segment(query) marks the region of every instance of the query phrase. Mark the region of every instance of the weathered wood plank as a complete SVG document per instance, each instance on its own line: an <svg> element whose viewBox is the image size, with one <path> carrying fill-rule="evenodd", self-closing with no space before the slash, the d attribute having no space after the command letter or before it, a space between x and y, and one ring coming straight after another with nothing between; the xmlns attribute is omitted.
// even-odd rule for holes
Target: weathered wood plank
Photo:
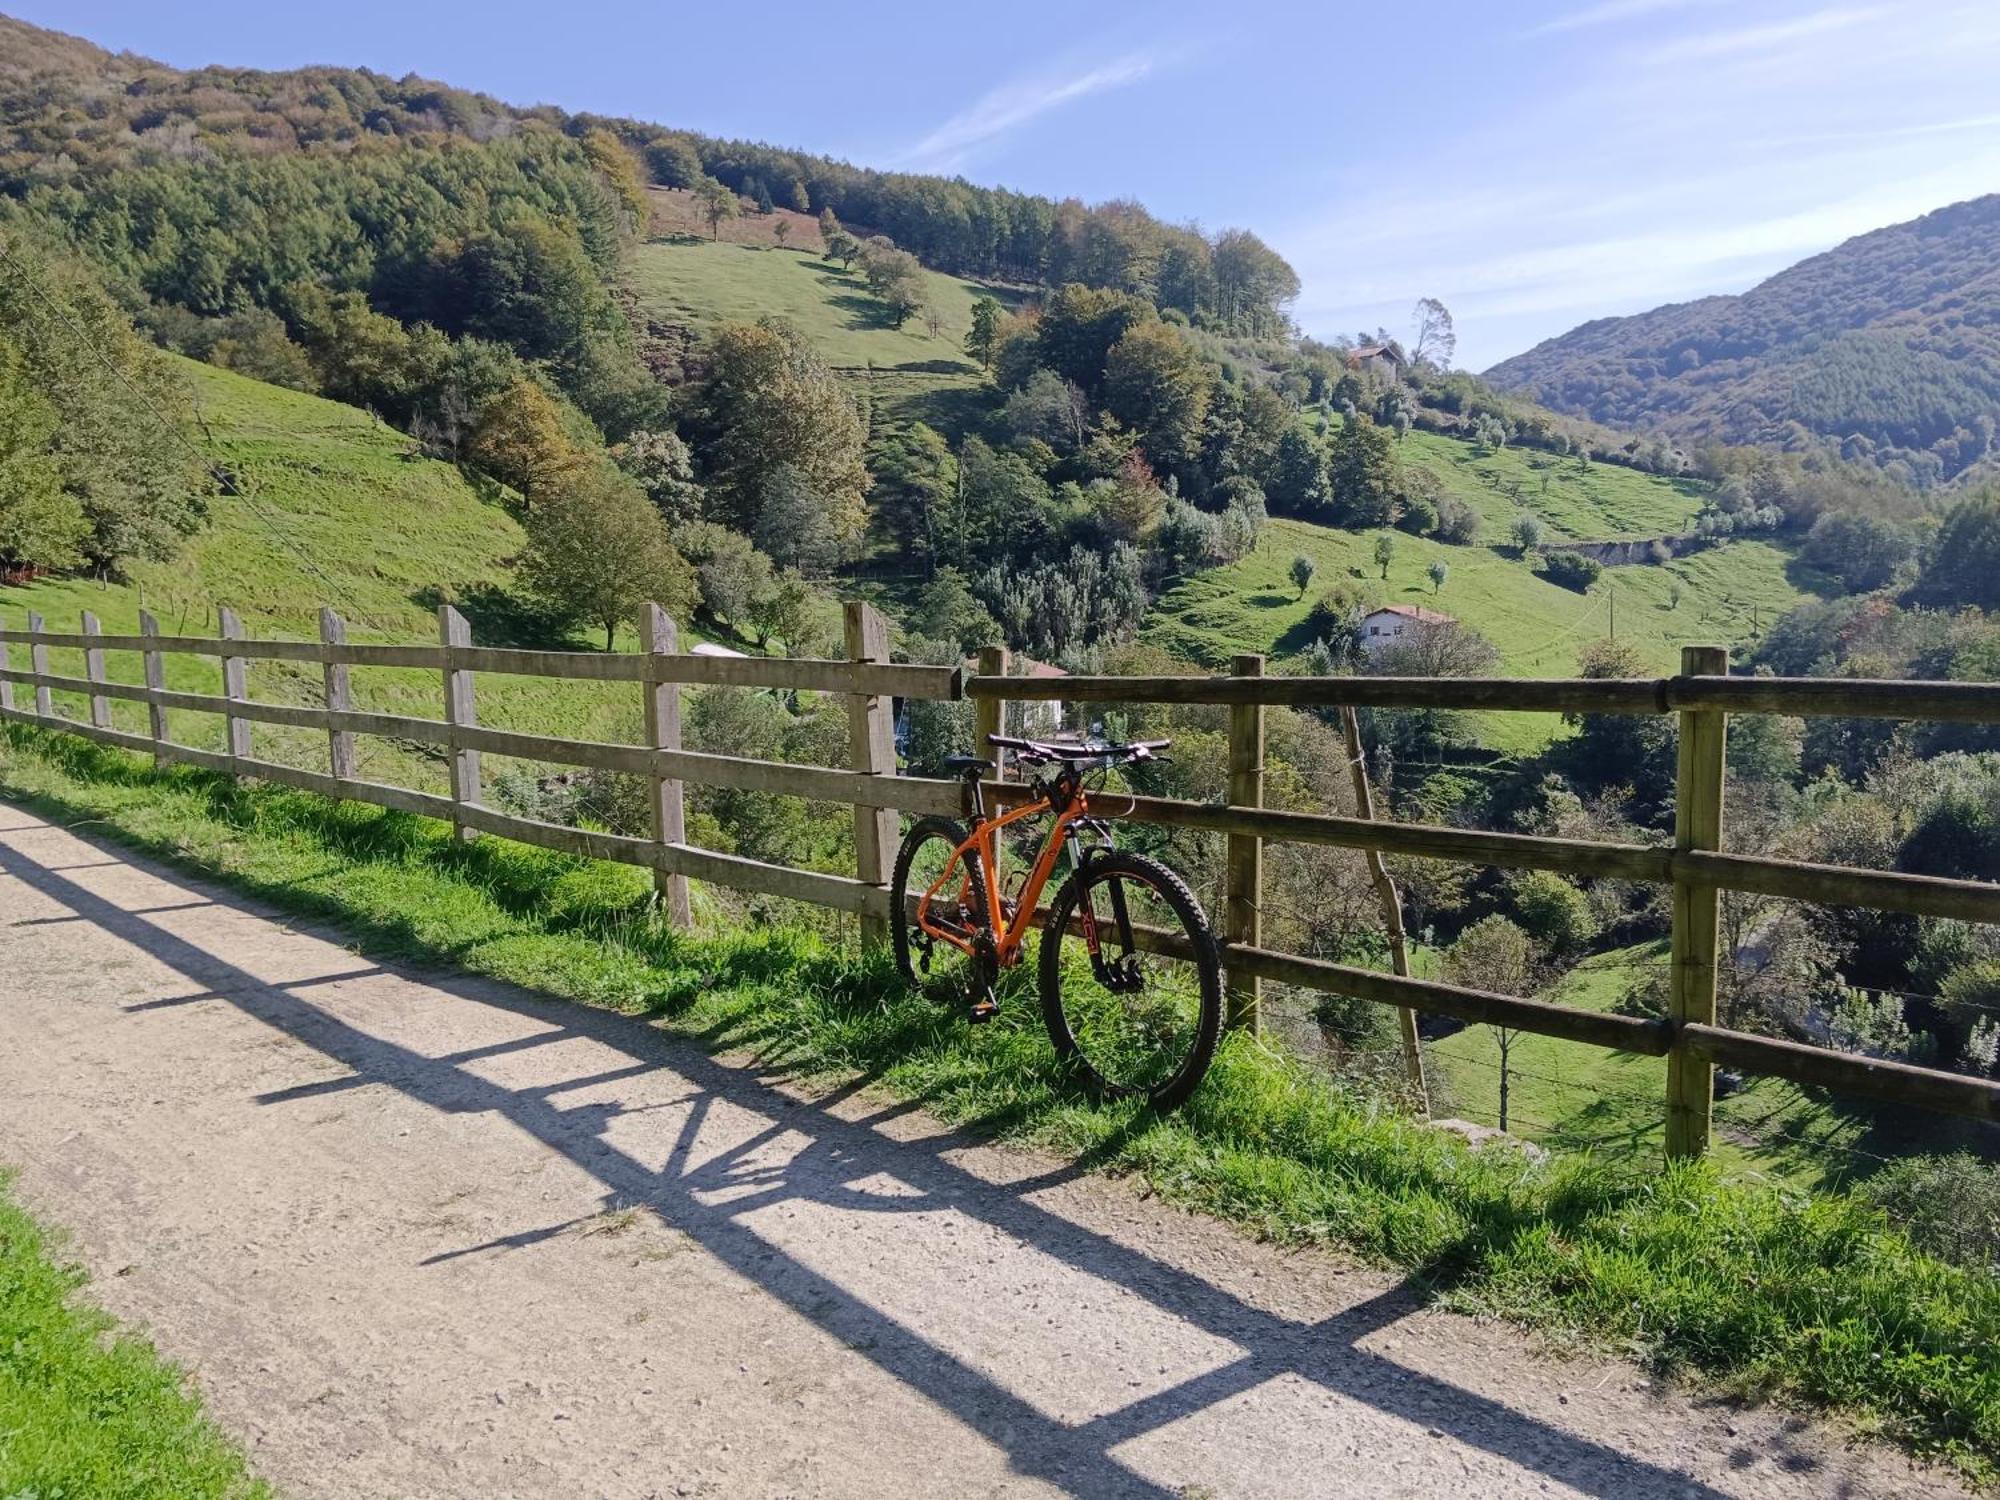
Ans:
<svg viewBox="0 0 2000 1500"><path fill-rule="evenodd" d="M27 614L31 677L34 687L34 706L36 714L52 718L54 713L51 691L46 681L49 673L48 645L42 636L43 618L39 613L31 611Z"/></svg>
<svg viewBox="0 0 2000 1500"><path fill-rule="evenodd" d="M1259 949L1226 951L1223 960L1256 970L1263 977L1298 986L1347 995L1380 1003L1582 1042L1612 1050L1655 1056L1668 1053L1671 1031L1668 1022L1607 1012L1586 1011L1534 1000L1492 994L1437 982L1395 976L1326 961Z"/></svg>
<svg viewBox="0 0 2000 1500"><path fill-rule="evenodd" d="M158 650L147 649L142 652L142 674L147 694L149 729L155 745L156 769L165 763L165 756L160 748L171 741L169 710L157 697L164 692L164 659ZM138 616L142 639L156 639L160 634L157 618L147 611L140 610Z"/></svg>
<svg viewBox="0 0 2000 1500"><path fill-rule="evenodd" d="M1861 907L2000 925L2000 884L1827 865L1801 863L1765 857L1711 852L1676 853L1672 867L1677 880L1828 905Z"/></svg>
<svg viewBox="0 0 2000 1500"><path fill-rule="evenodd" d="M896 776L892 702L878 689L857 688L849 694L848 710L852 770L861 777L886 781ZM892 878L899 840L898 818L889 808L855 802L853 817L858 882L886 894ZM844 606L843 622L846 651L855 664L886 664L889 655L888 622L864 601L850 600ZM891 937L887 921L876 913L864 913L861 928L863 947L885 946Z"/></svg>
<svg viewBox="0 0 2000 1500"><path fill-rule="evenodd" d="M330 649L322 664L323 704L327 714L330 774L337 783L355 779L357 774L357 748L353 731L334 726L334 715L352 711L353 705L349 665L333 658L332 650L346 643L346 624L333 608L323 606L319 613L321 641Z"/></svg>
<svg viewBox="0 0 2000 1500"><path fill-rule="evenodd" d="M100 645L90 644L84 650L86 680L89 684L88 712L90 723L99 728L108 729L112 727L110 698L102 691L105 681L105 655ZM82 611L80 616L82 633L87 642L96 642L101 636L101 626L97 617L91 611Z"/></svg>
<svg viewBox="0 0 2000 1500"><path fill-rule="evenodd" d="M1665 679L1459 679L1374 677L1074 676L1059 678L990 677L982 673L964 684L967 697L1076 702L1133 702L1225 705L1243 703L1294 707L1347 705L1383 708L1442 708L1537 712L1658 714L1665 712Z"/></svg>
<svg viewBox="0 0 2000 1500"><path fill-rule="evenodd" d="M248 699L247 659L234 647L244 636L243 624L236 611L228 606L217 606L218 628L225 644L220 657L224 699L230 700L230 707L225 710L225 744L228 755L236 759L249 759L252 754L250 719L235 712L235 705Z"/></svg>
<svg viewBox="0 0 2000 1500"><path fill-rule="evenodd" d="M463 659L471 654L469 622L453 606L440 605L439 614L443 661L444 717L447 725L448 765L452 804L460 809L481 803L482 791L479 751L466 740L462 731L476 724L473 675ZM476 834L473 826L461 816L453 818L457 838L469 842Z"/></svg>
<svg viewBox="0 0 2000 1500"><path fill-rule="evenodd" d="M643 686L644 730L647 747L653 750L678 751L681 744L680 685L655 679ZM683 780L662 773L656 763L649 771L648 797L656 841L662 845L686 843ZM640 629L642 648L656 656L670 656L679 652L677 626L661 605L650 601L641 608ZM655 886L674 926L685 930L693 926L688 878L678 872L655 868Z"/></svg>
<svg viewBox="0 0 2000 1500"><path fill-rule="evenodd" d="M1702 1024L1692 1022L1680 1028L1675 1049L1708 1064L1779 1077L1840 1092L1979 1119L2000 1120L2000 1082Z"/></svg>

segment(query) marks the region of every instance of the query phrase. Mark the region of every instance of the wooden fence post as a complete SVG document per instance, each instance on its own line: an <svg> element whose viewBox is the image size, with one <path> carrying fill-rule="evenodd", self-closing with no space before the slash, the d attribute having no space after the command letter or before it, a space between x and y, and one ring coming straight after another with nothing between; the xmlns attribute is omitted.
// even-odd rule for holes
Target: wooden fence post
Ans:
<svg viewBox="0 0 2000 1500"><path fill-rule="evenodd" d="M1372 847L1364 850L1366 867L1377 895L1389 939L1393 974L1410 978L1408 946L1398 890L1386 867L1381 851ZM1416 1114L1428 1118L1429 1101L1416 1014L1411 1007L1397 1007L1405 1073ZM1351 704L1341 709L1342 724L1359 819L1374 820L1374 808L1357 713Z"/></svg>
<svg viewBox="0 0 2000 1500"><path fill-rule="evenodd" d="M893 776L896 772L892 702L883 695L855 693L849 696L851 765L856 771ZM854 805L857 876L864 883L886 891L892 879L898 843L898 817L895 810ZM879 613L863 601L851 600L844 604L844 632L848 658L858 662L887 662L889 654L886 622ZM887 943L890 927L883 916L865 913L860 923L864 949Z"/></svg>
<svg viewBox="0 0 2000 1500"><path fill-rule="evenodd" d="M225 655L220 658L225 699L240 701L248 699L247 658ZM232 714L225 714L226 752L232 761L248 760L252 754L250 721ZM245 634L241 619L232 607L217 606L219 633L224 639L243 639ZM234 773L239 784L247 778L247 773L235 769Z"/></svg>
<svg viewBox="0 0 2000 1500"><path fill-rule="evenodd" d="M1261 979L1227 964L1229 946L1259 946L1261 938L1263 840L1255 835L1230 834L1226 836L1226 885L1222 937L1224 944L1226 1026L1231 1029L1247 1029L1254 1034L1260 1029ZM1231 807L1262 807L1265 746L1265 713L1262 704L1246 703L1229 707L1226 796ZM1229 674L1238 677L1261 677L1266 659L1257 653L1232 656Z"/></svg>
<svg viewBox="0 0 2000 1500"><path fill-rule="evenodd" d="M1717 709L1683 710L1679 716L1675 844L1676 852L1720 849L1723 820L1727 714ZM1677 880L1673 885L1670 1016L1675 1025L1715 1023L1720 888ZM1712 1122L1713 1064L1690 1055L1678 1038L1668 1057L1665 1150L1669 1159L1701 1156L1709 1147ZM1684 646L1680 668L1683 676L1727 676L1729 652L1722 646Z"/></svg>
<svg viewBox="0 0 2000 1500"><path fill-rule="evenodd" d="M35 713L42 718L53 718L54 712L51 692L45 681L49 673L48 649L44 643L30 639L30 669L36 680L34 684ZM40 634L44 627L43 616L30 610L27 617L27 627L31 637Z"/></svg>
<svg viewBox="0 0 2000 1500"><path fill-rule="evenodd" d="M149 732L154 744L155 770L162 768L169 760L170 725L167 708L155 698L148 703ZM162 654L158 650L149 648L142 652L143 681L149 693L156 694L164 691L164 663ZM161 633L157 619L150 612L141 610L138 616L140 635L147 637L158 637Z"/></svg>
<svg viewBox="0 0 2000 1500"><path fill-rule="evenodd" d="M329 713L350 713L353 709L350 669L346 663L332 660L333 653L330 649L322 671L324 704ZM354 733L329 724L329 772L337 782L353 781L357 775L357 753ZM320 638L329 649L346 644L345 622L331 607L323 606L319 613Z"/></svg>
<svg viewBox="0 0 2000 1500"><path fill-rule="evenodd" d="M677 682L653 680L645 685L644 713L646 744L653 749L677 750L681 749L680 686ZM677 778L662 777L656 770L649 780L655 838L663 845L686 842L683 782ZM677 626L660 604L649 602L642 607L640 620L643 648L656 657L678 654ZM692 927L690 894L687 876L655 867L654 883L666 906L671 924L683 930Z"/></svg>
<svg viewBox="0 0 2000 1500"><path fill-rule="evenodd" d="M1003 734L1005 700L998 698L979 698L974 702L974 742L969 753L995 761L994 779L1001 779L1004 775L1007 759L1005 751L989 744L989 736ZM1009 652L1003 645L991 645L980 648L977 660L978 676L1005 677L1009 663Z"/></svg>
<svg viewBox="0 0 2000 1500"><path fill-rule="evenodd" d="M479 750L462 746L456 729L477 724L472 671L457 665L456 650L471 646L470 624L453 606L439 606L441 638L445 659L443 674L445 719L448 726L448 761L451 799L455 807L480 804L482 794ZM468 843L477 837L476 831L454 818L455 838Z"/></svg>
<svg viewBox="0 0 2000 1500"><path fill-rule="evenodd" d="M93 727L111 728L111 713L110 700L100 693L90 692L88 700L88 718ZM86 678L93 683L103 683L105 679L105 658L101 648L86 646L84 653ZM80 615L81 633L92 638L102 634L101 623L91 611L82 611Z"/></svg>
<svg viewBox="0 0 2000 1500"><path fill-rule="evenodd" d="M12 682L3 675L0 675L0 711L13 711L15 701ZM4 640L0 640L0 674L11 669L8 643Z"/></svg>

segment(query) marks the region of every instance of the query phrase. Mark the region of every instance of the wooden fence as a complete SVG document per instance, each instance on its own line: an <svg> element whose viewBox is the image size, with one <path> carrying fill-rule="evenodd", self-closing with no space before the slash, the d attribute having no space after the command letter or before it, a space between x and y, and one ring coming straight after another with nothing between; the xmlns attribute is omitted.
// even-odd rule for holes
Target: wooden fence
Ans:
<svg viewBox="0 0 2000 1500"><path fill-rule="evenodd" d="M339 617L323 610L319 642L250 639L226 608L216 637L165 637L145 614L138 636L106 636L87 612L77 633L0 629L0 720L50 727L155 757L448 820L464 839L487 833L577 855L651 867L674 920L687 922L689 878L858 913L866 943L886 936L898 814L963 813L960 783L898 774L892 734L892 699L973 700L978 733L996 731L1007 700L1225 705L1230 708L1227 804L1119 795L1104 807L1134 821L1224 834L1229 844L1227 891L1218 916L1234 1023L1254 1025L1262 979L1668 1060L1667 1153L1699 1155L1710 1141L1714 1069L1719 1065L1958 1115L2000 1121L2000 1083L1723 1028L1715 1024L1719 893L1729 889L1826 904L2000 924L2000 885L1723 853L1725 725L1731 712L2000 723L2000 684L1730 677L1721 647L1687 647L1678 677L1622 680L1264 677L1261 657L1238 657L1226 676L1021 678L1007 675L1004 651L982 652L978 671L890 663L885 622L865 603L848 604L844 660L709 657L679 653L673 624L656 605L644 610L641 653L550 652L474 647L464 617L443 607L439 645L349 644ZM1273 951L1260 945L1261 849L1274 840L1672 886L1670 1014L1659 1019L1585 1010ZM1678 716L1680 730L1675 838L1671 848L1475 830L1263 808L1264 707L1350 706ZM684 750L680 744L679 687L708 684L835 693L848 698L850 765L828 769ZM685 839L681 789L684 781L850 804L858 868L852 877L794 869L700 848ZM589 831L499 812L481 801L481 753L635 774L648 780L653 838ZM595 743L482 727L477 717L479 673L635 683L643 694L645 745ZM441 746L449 771L449 796L358 779L354 736L383 735ZM435 720L354 710L350 671L374 666L439 671L443 717ZM320 665L325 706L276 705L250 697L248 667L262 660ZM260 722L325 732L328 771L309 771L257 757L251 730ZM218 659L221 695L166 690L163 658L176 652ZM220 753L171 741L168 710L220 715L226 728ZM105 652L139 652L144 685L107 681ZM146 704L147 734L113 727L112 700ZM49 649L81 650L84 677L51 674ZM50 695L60 690L86 698L87 720L59 713ZM1000 804L1024 798L1024 787L1001 779L988 788ZM8 658L9 647L27 648L25 671Z"/></svg>

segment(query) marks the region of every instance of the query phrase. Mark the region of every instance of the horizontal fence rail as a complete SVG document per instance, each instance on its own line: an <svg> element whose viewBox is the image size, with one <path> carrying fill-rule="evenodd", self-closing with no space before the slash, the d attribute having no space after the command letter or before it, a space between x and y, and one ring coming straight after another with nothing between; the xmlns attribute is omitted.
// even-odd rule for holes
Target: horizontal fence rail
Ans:
<svg viewBox="0 0 2000 1500"><path fill-rule="evenodd" d="M1716 648L1689 648L1680 676L1614 680L1263 676L1261 658L1240 658L1229 676L1009 676L1004 651L982 652L980 671L887 662L885 623L864 603L847 605L848 659L804 660L681 654L670 620L649 605L648 650L632 654L476 647L456 610L440 609L440 645L349 643L337 614L324 610L320 642L246 638L227 609L218 636L166 636L143 614L140 635L105 635L87 613L78 632L0 629L0 720L52 728L157 759L449 821L463 837L485 835L654 870L675 921L686 922L688 879L858 914L867 939L887 932L894 814L962 816L968 791L959 781L898 774L886 732L892 699L971 700L982 733L996 728L1005 701L1115 702L1230 706L1230 790L1227 804L1107 792L1094 799L1100 812L1141 823L1227 835L1231 852L1229 911L1221 934L1235 1020L1253 1025L1261 979L1669 1061L1668 1152L1693 1155L1708 1145L1716 1065L1968 1117L2000 1121L2000 1083L1716 1026L1713 905L1722 890L2000 925L2000 884L1728 854L1720 848L1722 738L1729 713L2000 723L2000 684L1730 677ZM1287 842L1671 886L1676 894L1670 1015L1653 1019L1571 1007L1274 951L1257 942L1256 911L1264 843ZM1682 819L1672 845L1599 842L1262 807L1263 707L1326 707L1680 715ZM804 766L684 749L679 742L680 686L722 686L841 694L849 701L853 763L845 767ZM688 783L849 804L856 813L856 875L787 868L699 847L685 840L681 788ZM506 813L482 801L480 754L641 776L652 789L655 837L593 831ZM479 674L636 684L648 695L646 746L521 733L476 722ZM452 794L422 792L355 776L355 735L437 746L452 769ZM348 672L359 667L416 669L441 673L443 719L353 709ZM268 703L249 696L247 666L259 662L313 663L323 670L325 706ZM324 732L329 771L304 770L253 754L253 724ZM213 658L223 666L220 694L165 689L162 659L175 654ZM168 710L220 716L228 729L220 752L169 739ZM106 679L106 652L139 652L144 685ZM114 727L110 703L146 705L148 733ZM987 782L990 803L1016 805L1032 794L1016 781ZM51 672L49 650L82 652L85 676ZM61 712L53 693L85 698L87 717ZM1173 954L1175 939L1142 931L1140 944Z"/></svg>

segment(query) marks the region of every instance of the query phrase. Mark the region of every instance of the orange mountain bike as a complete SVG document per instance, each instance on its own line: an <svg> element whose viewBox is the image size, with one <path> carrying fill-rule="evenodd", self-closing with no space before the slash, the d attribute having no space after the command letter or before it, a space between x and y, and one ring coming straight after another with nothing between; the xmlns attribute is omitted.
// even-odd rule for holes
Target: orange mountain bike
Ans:
<svg viewBox="0 0 2000 1500"><path fill-rule="evenodd" d="M994 1015L997 975L1021 962L1026 930L1040 924L1039 985L1044 1018L1055 1049L1089 1087L1108 1097L1144 1095L1159 1109L1175 1108L1195 1090L1213 1058L1222 1020L1218 949L1200 904L1179 875L1156 859L1116 849L1107 819L1091 813L1087 782L1120 765L1155 758L1168 740L1125 743L1038 741L989 735L992 746L1013 751L1018 765L1033 769L1027 804L989 818L980 778L995 762L955 755L944 764L968 783L975 824L970 832L954 818L924 817L913 826L899 850L892 890L895 953L905 980L943 999L966 1004L975 1021ZM1015 823L1046 815L1050 819L1041 847L1011 896L1001 890L1002 832ZM1046 912L1037 910L1042 891L1065 857L1071 869Z"/></svg>

